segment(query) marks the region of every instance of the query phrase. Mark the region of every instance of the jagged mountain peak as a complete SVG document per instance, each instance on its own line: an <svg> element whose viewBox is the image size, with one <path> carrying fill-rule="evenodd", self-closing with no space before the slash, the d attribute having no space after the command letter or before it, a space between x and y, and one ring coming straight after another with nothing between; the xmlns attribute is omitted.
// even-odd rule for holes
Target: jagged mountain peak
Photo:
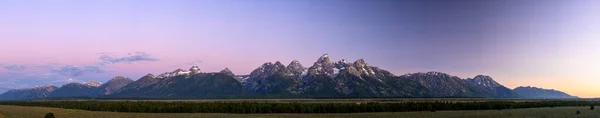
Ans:
<svg viewBox="0 0 600 118"><path fill-rule="evenodd" d="M317 62L314 63L332 63L330 59L328 54L326 53L322 55L317 61Z"/></svg>
<svg viewBox="0 0 600 118"><path fill-rule="evenodd" d="M278 67L285 67L285 65L283 65L280 61L276 61L274 65Z"/></svg>
<svg viewBox="0 0 600 118"><path fill-rule="evenodd" d="M467 83L476 87L480 89L478 90L484 91L490 95L488 96L502 98L506 98L519 97L517 93L516 93L512 90L500 84L493 80L490 76L482 75L478 75L473 78L468 78L464 80L467 82Z"/></svg>
<svg viewBox="0 0 600 118"><path fill-rule="evenodd" d="M188 70L193 74L201 73L200 72L200 70L198 66L195 65L193 66Z"/></svg>
<svg viewBox="0 0 600 118"><path fill-rule="evenodd" d="M359 59L357 60L353 63L353 64L360 67L361 66L367 66L366 61L365 63L364 59Z"/></svg>
<svg viewBox="0 0 600 118"><path fill-rule="evenodd" d="M179 68L174 71L173 72L175 73L180 72L184 72L184 70L180 68Z"/></svg>
<svg viewBox="0 0 600 118"><path fill-rule="evenodd" d="M368 66L368 64L363 60L365 59L360 59L356 60L353 64L352 62L352 65L356 71L360 72L361 74L370 75L374 75L376 74L372 67Z"/></svg>
<svg viewBox="0 0 600 118"><path fill-rule="evenodd" d="M408 75L414 75L412 74L416 75L420 75L435 76L445 76L450 77L450 75L446 73L434 71L429 71L431 72L425 72L411 73Z"/></svg>
<svg viewBox="0 0 600 118"><path fill-rule="evenodd" d="M326 53L320 57L313 65L314 66L309 67L307 75L313 76L320 75L326 75L333 76L335 71L334 69L335 67L334 63L329 59L329 55Z"/></svg>
<svg viewBox="0 0 600 118"><path fill-rule="evenodd" d="M102 85L102 83L94 80L92 80L83 84L85 84L85 85L97 87Z"/></svg>
<svg viewBox="0 0 600 118"><path fill-rule="evenodd" d="M302 73L305 69L297 60L293 60L286 68L287 68L287 70L295 75L301 75Z"/></svg>
<svg viewBox="0 0 600 118"><path fill-rule="evenodd" d="M110 80L109 81L117 80L121 80L130 79L123 76L116 76L114 77Z"/></svg>
<svg viewBox="0 0 600 118"><path fill-rule="evenodd" d="M339 69L344 69L352 65L352 63L350 63L347 61L343 59L339 61L338 60L335 64L335 67Z"/></svg>
<svg viewBox="0 0 600 118"><path fill-rule="evenodd" d="M329 57L328 53L326 53L322 55L321 58L328 58Z"/></svg>
<svg viewBox="0 0 600 118"><path fill-rule="evenodd" d="M288 64L287 68L297 68L302 67L303 69L303 67L299 61L295 60L294 59L291 63L290 61L290 64Z"/></svg>
<svg viewBox="0 0 600 118"><path fill-rule="evenodd" d="M493 78L489 76L485 75L478 75L473 78L474 79L487 80L492 80L493 82Z"/></svg>
<svg viewBox="0 0 600 118"><path fill-rule="evenodd" d="M468 81L468 82L477 86L494 87L502 87L502 85L501 85L495 81L489 76L481 75L477 75L476 77L472 78L467 78L466 81Z"/></svg>
<svg viewBox="0 0 600 118"><path fill-rule="evenodd" d="M344 63L350 63L345 60L346 59L342 59L339 61L337 62Z"/></svg>
<svg viewBox="0 0 600 118"><path fill-rule="evenodd" d="M149 73L145 75L142 77L147 77L154 78L155 76L153 74Z"/></svg>
<svg viewBox="0 0 600 118"><path fill-rule="evenodd" d="M158 78L165 78L177 76L182 75L187 75L191 73L191 71L186 71L180 68L172 72L167 72L159 75Z"/></svg>
<svg viewBox="0 0 600 118"><path fill-rule="evenodd" d="M42 85L34 86L31 88L20 88L23 89L30 89L45 88L56 88L56 86L51 84L47 84L49 85Z"/></svg>
<svg viewBox="0 0 600 118"><path fill-rule="evenodd" d="M218 73L220 73L225 74L231 76L235 76L235 75L230 69L226 68L222 70Z"/></svg>
<svg viewBox="0 0 600 118"><path fill-rule="evenodd" d="M117 91L128 84L133 83L134 81L128 78L121 76L117 76L105 83L100 86L99 87L100 92L105 95L111 94Z"/></svg>
<svg viewBox="0 0 600 118"><path fill-rule="evenodd" d="M285 66L278 61L274 64L271 62L267 62L265 63L260 67L252 71L250 75L250 78L265 78L269 76L273 75L279 72L286 72L287 70Z"/></svg>
<svg viewBox="0 0 600 118"><path fill-rule="evenodd" d="M292 64L299 64L301 63L297 60L293 60L290 62L290 66Z"/></svg>
<svg viewBox="0 0 600 118"><path fill-rule="evenodd" d="M266 62L261 65L264 67L269 66L274 64L271 62Z"/></svg>
<svg viewBox="0 0 600 118"><path fill-rule="evenodd" d="M112 82L127 81L133 81L131 79L123 76L118 76L114 77L106 83L104 84L114 83Z"/></svg>

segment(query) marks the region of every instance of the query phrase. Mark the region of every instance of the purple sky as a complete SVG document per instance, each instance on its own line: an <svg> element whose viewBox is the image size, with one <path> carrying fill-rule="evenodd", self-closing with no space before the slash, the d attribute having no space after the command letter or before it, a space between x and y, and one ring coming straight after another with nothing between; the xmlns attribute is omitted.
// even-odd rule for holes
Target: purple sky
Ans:
<svg viewBox="0 0 600 118"><path fill-rule="evenodd" d="M192 0L188 1L118 0L86 1L74 0L40 1L26 0L0 1L0 91L4 88L20 88L48 84L61 85L71 81L82 82L91 80L106 81L117 75L127 76L135 80L148 73L158 74L180 68L186 69L197 64L204 72L215 72L227 67L237 74L247 74L265 62L281 61L286 64L297 59L307 68L322 54L329 53L333 60L345 59L353 61L362 57L371 65L386 69L397 75L414 72L441 71L464 78L474 77L479 74L489 75L509 88L526 85L557 89L582 97L600 97L600 74L597 70L600 65L600 0L530 0L460 0L452 1L412 0L408 1L394 0L261 0L252 2L231 0Z"/></svg>

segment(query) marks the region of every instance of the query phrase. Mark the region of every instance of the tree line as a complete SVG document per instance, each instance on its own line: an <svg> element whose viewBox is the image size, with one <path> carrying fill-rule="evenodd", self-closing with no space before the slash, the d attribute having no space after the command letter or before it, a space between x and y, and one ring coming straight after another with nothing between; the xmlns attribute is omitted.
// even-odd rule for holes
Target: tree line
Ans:
<svg viewBox="0 0 600 118"><path fill-rule="evenodd" d="M301 103L297 102L287 103L248 102L204 102L182 101L172 101L168 102L160 101L2 101L0 105L37 106L96 111L125 112L160 113L239 113L243 114L260 113L348 113L371 112L396 112L419 111L454 110L496 110L507 109L528 108L549 107L572 106L589 106L600 105L600 101L550 101L528 102L501 101L479 102L465 102L447 101L425 102L409 102L387 103L370 102L368 103Z"/></svg>

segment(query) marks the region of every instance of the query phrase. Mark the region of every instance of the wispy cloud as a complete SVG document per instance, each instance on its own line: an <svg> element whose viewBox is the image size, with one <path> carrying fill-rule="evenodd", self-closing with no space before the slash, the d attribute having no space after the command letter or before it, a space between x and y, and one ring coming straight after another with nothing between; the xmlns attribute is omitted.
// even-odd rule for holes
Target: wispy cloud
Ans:
<svg viewBox="0 0 600 118"><path fill-rule="evenodd" d="M22 71L26 69L27 68L26 65L16 64L0 64L1 67L7 69L5 70L14 71Z"/></svg>
<svg viewBox="0 0 600 118"><path fill-rule="evenodd" d="M133 52L135 53L130 53L126 56L121 57L111 56L105 53L102 54L99 58L101 62L99 63L102 65L108 64L123 63L130 63L146 61L157 61L158 59L151 57L148 53L142 52Z"/></svg>
<svg viewBox="0 0 600 118"><path fill-rule="evenodd" d="M77 82L82 81L82 77L95 77L88 75L106 73L111 72L108 64L129 63L146 62L159 61L157 59L144 52L133 52L135 53L130 53L124 56L116 56L109 53L101 53L96 61L92 61L86 64L76 64L54 63L30 63L26 64L14 63L0 63L0 69L9 70L0 74L0 87L13 88L28 87L41 84L41 82L54 84L58 85L71 82Z"/></svg>
<svg viewBox="0 0 600 118"><path fill-rule="evenodd" d="M81 67L69 65L66 65L53 70L51 71L54 73L58 73L56 74L62 75L66 77L77 77L82 75L86 73L103 73L107 71L101 67L97 66L89 66L91 65Z"/></svg>

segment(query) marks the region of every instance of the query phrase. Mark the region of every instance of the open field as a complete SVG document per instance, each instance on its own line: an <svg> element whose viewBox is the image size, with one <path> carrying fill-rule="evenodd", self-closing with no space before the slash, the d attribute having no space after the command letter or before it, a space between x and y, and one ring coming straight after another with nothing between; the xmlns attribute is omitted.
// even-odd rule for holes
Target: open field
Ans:
<svg viewBox="0 0 600 118"><path fill-rule="evenodd" d="M10 118L29 118L42 117L47 113L52 112L59 118L75 118L73 117L86 118L169 118L178 117L185 118L199 117L214 118L297 118L359 118L363 117L388 118L420 118L424 117L443 118L525 118L523 117L532 118L596 118L600 117L600 110L590 110L589 107L566 107L544 108L513 109L503 110L482 110L460 111L415 112L393 112L371 113L348 113L326 114L234 114L212 113L134 113L104 112L66 109L57 108L35 107L14 106L0 105L0 118L4 116ZM582 113L576 116L576 111L580 111Z"/></svg>
<svg viewBox="0 0 600 118"><path fill-rule="evenodd" d="M239 113L248 114L271 113L352 113L375 112L399 112L422 111L464 110L495 110L510 109L531 108L554 107L589 106L600 106L600 101L573 101L569 100L563 101L498 101L472 102L459 102L449 101L398 102L392 103L366 102L348 103L323 103L301 102L289 102L285 103L279 102L239 101L219 101L205 102L183 101L1 101L0 105L35 106L85 110L96 111L123 112L148 113Z"/></svg>
<svg viewBox="0 0 600 118"><path fill-rule="evenodd" d="M301 103L351 103L364 102L362 103L370 102L387 103L410 102L445 102L449 101L456 102L488 102L492 101L513 102L529 102L552 101L600 101L600 98L568 98L560 99L556 98L552 99L540 99L518 98L343 98L321 99L311 99L307 98L293 99L164 99L166 100L157 99L153 100L153 99L146 100L140 99L133 99L135 100L127 99L85 99L71 98L73 99L55 100L45 100L43 99L35 101L146 101L169 102L232 102L242 102L246 101L255 102L280 103L290 103L294 102Z"/></svg>

